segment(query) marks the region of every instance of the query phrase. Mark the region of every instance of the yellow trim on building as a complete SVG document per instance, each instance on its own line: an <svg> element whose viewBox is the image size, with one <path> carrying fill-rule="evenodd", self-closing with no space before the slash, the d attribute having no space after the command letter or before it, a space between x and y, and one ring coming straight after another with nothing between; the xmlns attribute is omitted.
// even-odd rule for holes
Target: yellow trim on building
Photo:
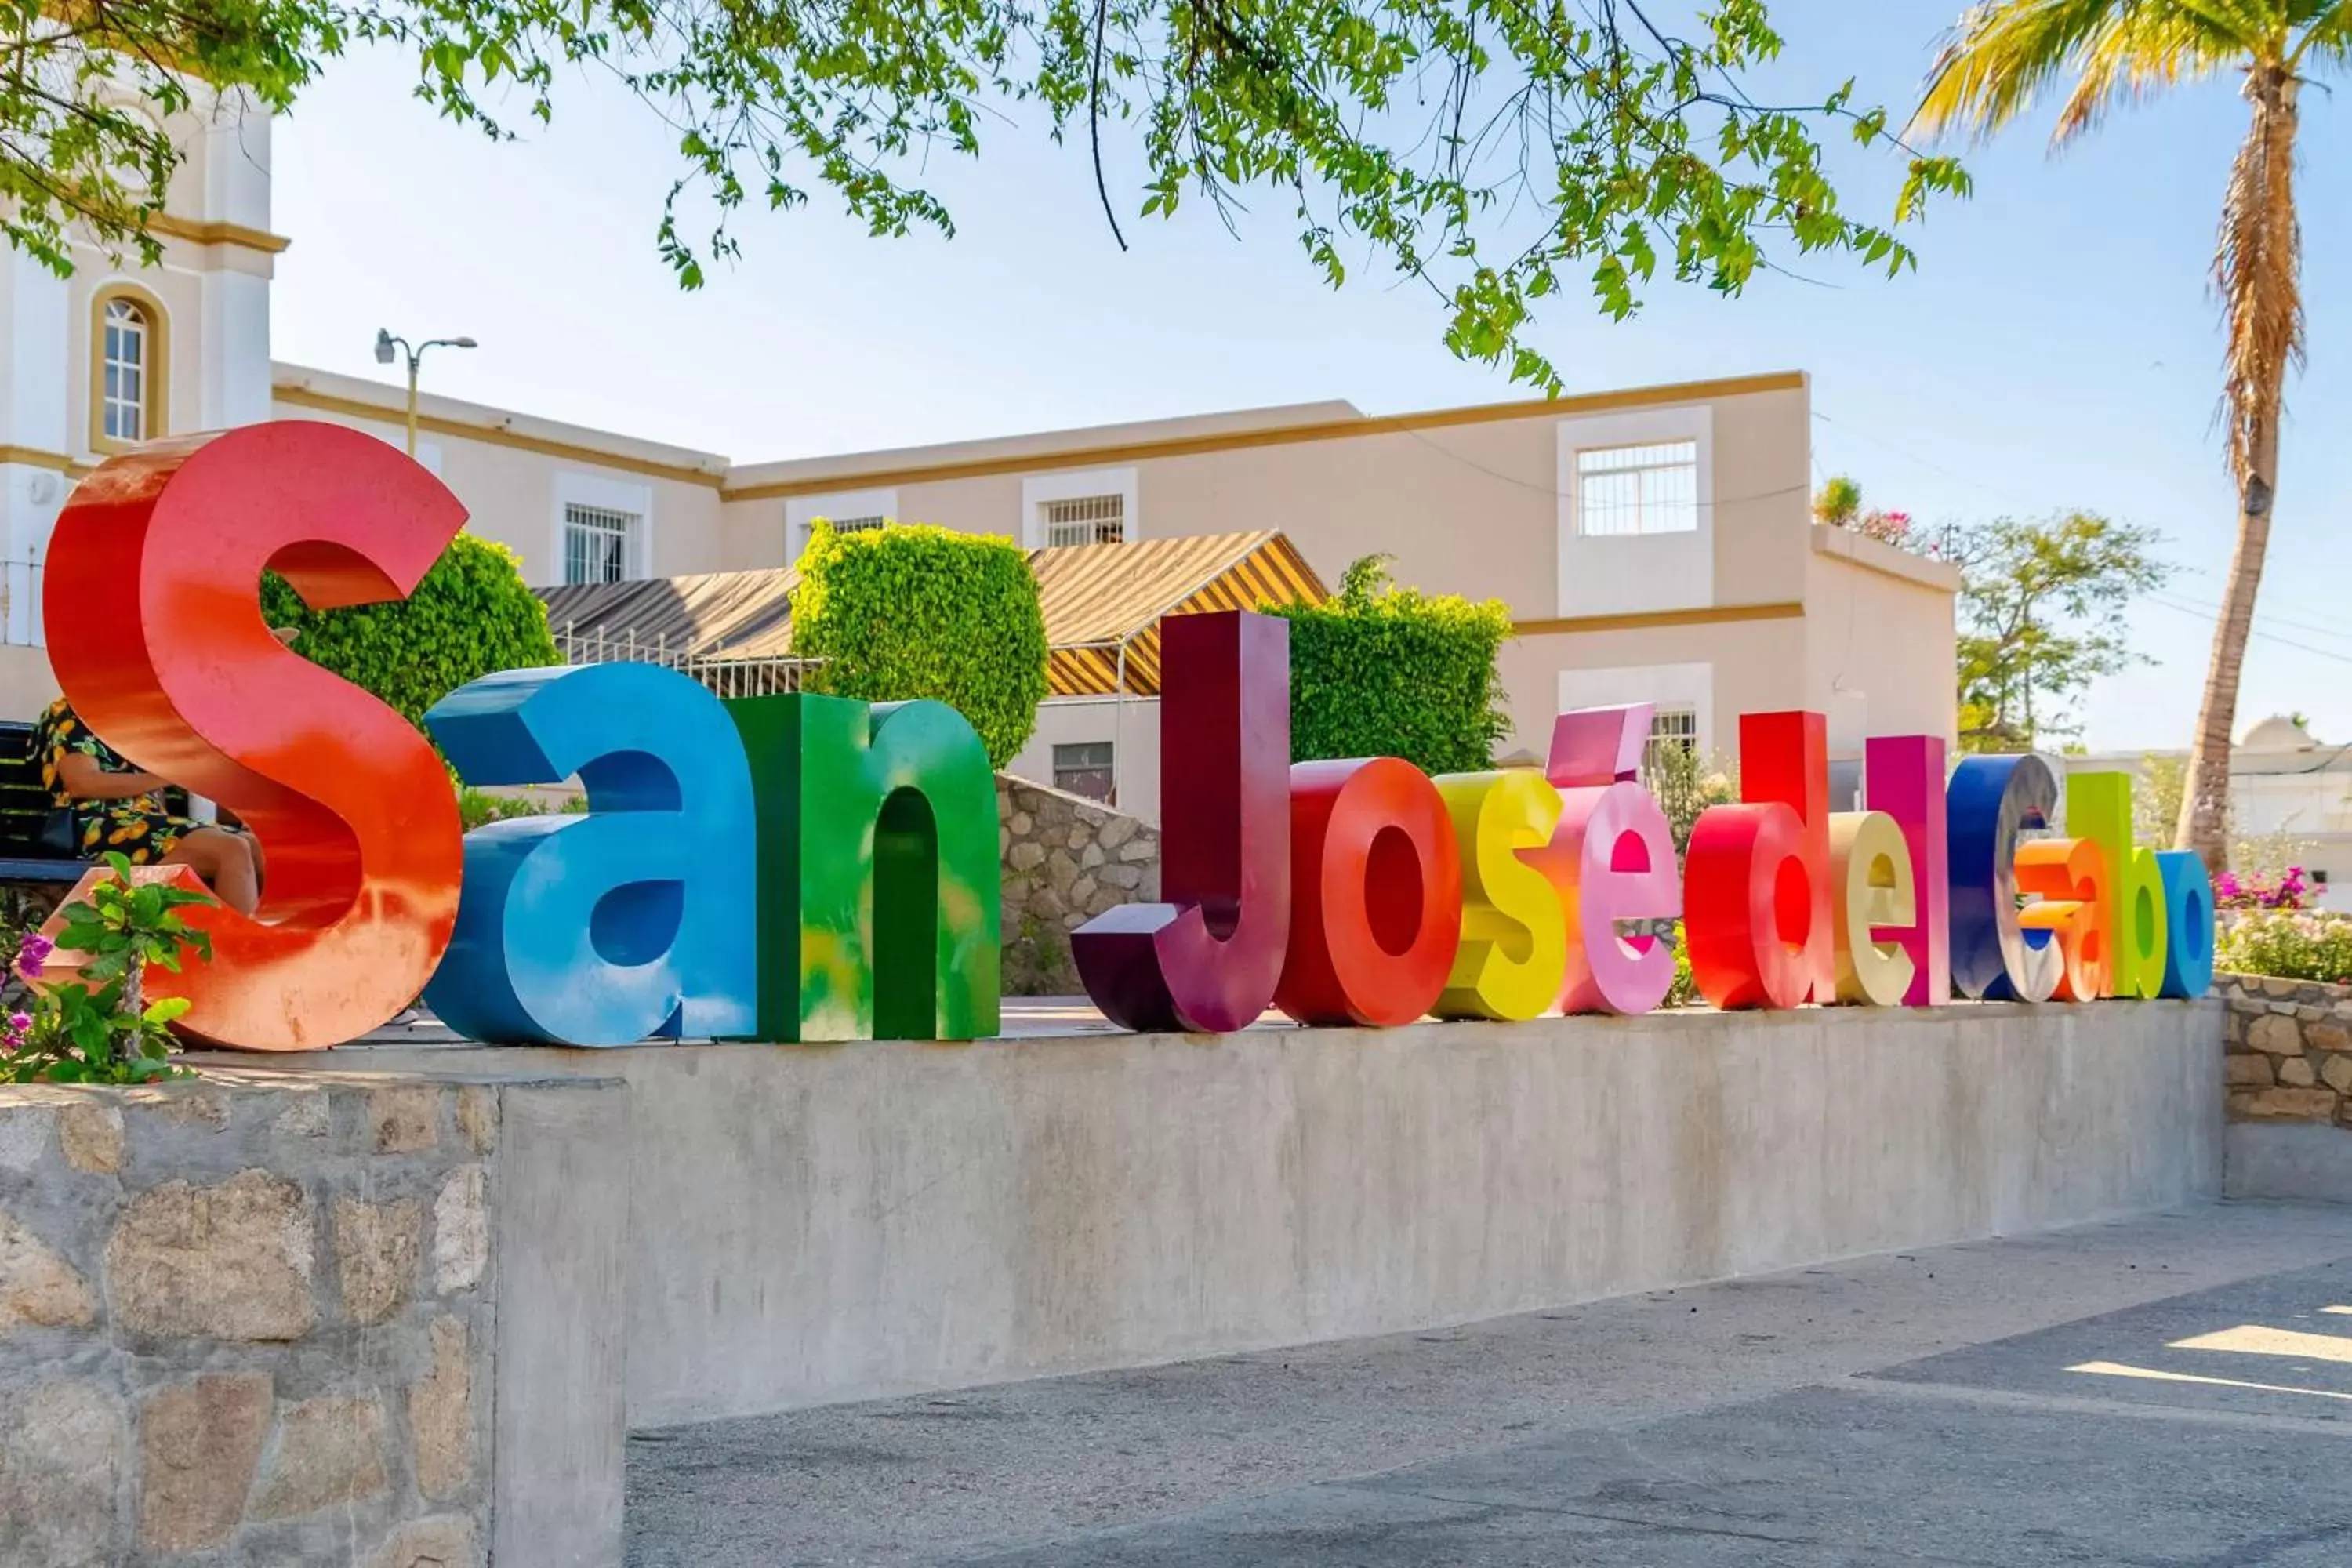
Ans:
<svg viewBox="0 0 2352 1568"><path fill-rule="evenodd" d="M869 469L844 468L819 477L722 489L722 500L732 502L794 497L853 488L883 487L1029 472L1079 464L1114 464L1307 442L1387 435L1534 417L1570 417L1593 413L1803 388L1803 373L1780 373L1385 416L1375 416L1199 437L1176 437L1108 446L1068 446L1010 456Z"/></svg>
<svg viewBox="0 0 2352 1568"><path fill-rule="evenodd" d="M171 316L158 296L142 285L117 279L97 288L89 302L89 370L88 384L89 450L102 454L119 453L170 434ZM141 442L127 442L107 436L104 427L105 309L115 300L128 300L147 315L148 350L142 367L144 416Z"/></svg>
<svg viewBox="0 0 2352 1568"><path fill-rule="evenodd" d="M523 434L496 426L470 423L420 412L416 425L420 430L718 489L723 486L722 474ZM325 393L306 387L281 384L272 387L273 402L404 427L405 409Z"/></svg>
<svg viewBox="0 0 2352 1568"><path fill-rule="evenodd" d="M85 471L83 466L68 456L21 446L0 445L0 465L16 465L31 467L72 475Z"/></svg>
<svg viewBox="0 0 2352 1568"><path fill-rule="evenodd" d="M1803 617L1805 611L1802 602L1788 601L1747 605L1721 605L1690 609L1564 618L1535 619L1515 622L1513 629L1516 636L1528 637L1650 629Z"/></svg>
<svg viewBox="0 0 2352 1568"><path fill-rule="evenodd" d="M293 243L288 237L231 223L214 221L201 222L159 214L148 217L146 226L150 232L203 245L226 245L274 255L284 252Z"/></svg>

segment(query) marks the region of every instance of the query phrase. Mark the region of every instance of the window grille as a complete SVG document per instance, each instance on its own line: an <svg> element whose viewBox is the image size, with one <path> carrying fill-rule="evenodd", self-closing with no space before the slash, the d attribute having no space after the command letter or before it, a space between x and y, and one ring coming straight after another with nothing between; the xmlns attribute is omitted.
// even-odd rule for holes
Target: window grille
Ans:
<svg viewBox="0 0 2352 1568"><path fill-rule="evenodd" d="M1697 442L1686 440L1578 451L1578 532L1584 537L1635 536L1692 531L1698 528Z"/></svg>
<svg viewBox="0 0 2352 1568"><path fill-rule="evenodd" d="M859 516L826 520L835 533L847 533L877 531L886 526L887 520L879 515Z"/></svg>
<svg viewBox="0 0 2352 1568"><path fill-rule="evenodd" d="M1046 501L1043 505L1046 546L1061 546L1121 542L1124 536L1124 497L1118 493Z"/></svg>
<svg viewBox="0 0 2352 1568"><path fill-rule="evenodd" d="M1112 800L1115 779L1114 745L1110 742L1055 744L1052 752L1054 784L1059 790L1106 802Z"/></svg>
<svg viewBox="0 0 2352 1568"><path fill-rule="evenodd" d="M1645 776L1654 773L1666 750L1671 748L1686 756L1696 753L1698 743L1696 710L1689 708L1660 708L1654 712L1643 754L1643 771Z"/></svg>
<svg viewBox="0 0 2352 1568"><path fill-rule="evenodd" d="M617 583L627 579L640 521L637 514L609 508L567 503L564 510L564 582L569 584Z"/></svg>

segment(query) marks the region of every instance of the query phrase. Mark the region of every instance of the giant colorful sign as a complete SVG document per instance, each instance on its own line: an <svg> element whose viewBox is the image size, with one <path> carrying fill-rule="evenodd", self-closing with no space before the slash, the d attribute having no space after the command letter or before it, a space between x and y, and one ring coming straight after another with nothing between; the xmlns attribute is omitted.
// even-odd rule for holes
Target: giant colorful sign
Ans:
<svg viewBox="0 0 2352 1568"><path fill-rule="evenodd" d="M403 597L464 523L464 510L436 479L372 437L312 422L283 422L156 444L110 460L79 487L54 530L45 605L57 677L86 722L125 757L235 811L258 836L268 876L256 915L205 909L215 958L150 984L190 998L184 1027L212 1044L263 1050L310 1049L367 1033L422 993L445 1022L480 1040L610 1046L656 1037L802 1041L980 1038L996 1032L1000 966L996 795L984 747L961 715L933 701L876 705L811 694L723 701L675 670L627 664L498 672L462 687L425 715L432 739L467 783L492 787L581 781L588 813L499 822L464 835L436 748L384 705L276 643L258 609L260 573L278 570L315 606ZM1103 1013L1130 1029L1239 1030L1272 1006L1309 1026L1647 1011L1665 996L1674 963L1656 923L1680 917L1697 986L1717 1008L1944 1005L1953 996L2032 1001L2201 994L2211 978L2212 894L2198 858L2132 845L2127 777L2081 773L2067 781L2071 837L2039 837L2058 805L2052 773L2033 756L1967 757L1948 775L1939 738L1870 740L1864 811L1829 811L1825 724L1817 713L1746 714L1739 724L1743 799L1700 816L1679 876L1664 815L1634 780L1652 711L1645 704L1561 715L1546 766L1430 777L1395 758L1290 763L1287 624L1231 611L1164 622L1162 902L1119 907L1073 933L1078 972Z"/></svg>

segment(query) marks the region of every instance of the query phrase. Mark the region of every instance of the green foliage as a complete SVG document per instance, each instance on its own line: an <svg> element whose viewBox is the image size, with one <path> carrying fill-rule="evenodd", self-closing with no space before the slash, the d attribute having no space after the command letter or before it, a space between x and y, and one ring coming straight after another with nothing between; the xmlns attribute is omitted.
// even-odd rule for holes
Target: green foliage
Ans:
<svg viewBox="0 0 2352 1568"><path fill-rule="evenodd" d="M2352 983L2352 920L2327 912L2261 909L2229 915L2217 933L2215 968L2219 972L2339 984Z"/></svg>
<svg viewBox="0 0 2352 1568"><path fill-rule="evenodd" d="M979 733L994 767L1003 768L1026 744L1046 691L1047 645L1036 583L1024 552L1007 540L926 526L896 526L841 534L819 519L798 566L802 574L793 603L793 653L823 662L807 678L807 689L875 702L931 698L958 710Z"/></svg>
<svg viewBox="0 0 2352 1568"><path fill-rule="evenodd" d="M1494 747L1510 730L1504 688L1496 666L1497 651L1512 633L1509 613L1500 600L1474 604L1458 596L1433 596L1390 584L1386 556L1367 556L1346 569L1339 595L1319 605L1293 605L1270 611L1289 620L1292 681L1292 754L1294 760L1399 756L1431 774L1478 771L1489 767Z"/></svg>
<svg viewBox="0 0 2352 1568"><path fill-rule="evenodd" d="M1697 816L1713 805L1736 803L1739 799L1737 761L1703 759L1694 749L1676 744L1653 744L1645 753L1642 783L1657 801L1665 816L1678 858L1685 850Z"/></svg>
<svg viewBox="0 0 2352 1568"><path fill-rule="evenodd" d="M458 805L463 829L467 832L492 822L553 815L583 815L588 808L583 795L568 795L561 804L552 807L530 797L504 795L464 786L458 790Z"/></svg>
<svg viewBox="0 0 2352 1568"><path fill-rule="evenodd" d="M2153 553L2161 538L2153 529L2116 522L2098 513L2076 511L2037 520L2001 518L1958 531L1950 556L1965 578L1958 607L1959 738L1963 752L2026 751L2073 736L2082 728L2067 710L2095 680L2144 660L2126 647L2121 614L2135 595L2162 586L2172 570Z"/></svg>
<svg viewBox="0 0 2352 1568"><path fill-rule="evenodd" d="M542 602L525 586L515 553L499 543L461 532L404 601L321 611L309 610L289 585L273 573L264 575L262 613L273 626L295 626L300 633L297 647L305 657L378 696L413 722L448 692L487 673L560 663Z"/></svg>
<svg viewBox="0 0 2352 1568"><path fill-rule="evenodd" d="M2150 846L2169 845L2179 820L2186 781L2186 764L2183 757L2152 752L2144 754L2139 775L2133 785L2134 835L2136 844Z"/></svg>
<svg viewBox="0 0 2352 1568"><path fill-rule="evenodd" d="M1812 504L1813 514L1817 521L1830 526L1847 526L1860 514L1863 493L1858 482L1846 475L1830 477L1816 493Z"/></svg>
<svg viewBox="0 0 2352 1568"><path fill-rule="evenodd" d="M1674 946L1674 972L1672 983L1662 1005L1668 1007L1705 1005L1704 998L1696 984L1682 922L1676 920L1670 926L1670 938Z"/></svg>
<svg viewBox="0 0 2352 1568"><path fill-rule="evenodd" d="M184 1074L167 1061L173 1040L169 1026L189 1009L185 998L143 1001L143 978L151 963L178 973L186 952L210 960L209 936L189 928L178 910L211 900L207 896L152 882L132 885L128 858L115 852L106 858L113 877L94 886L90 899L66 906L58 944L86 958L79 979L37 992L32 1014L8 1019L8 1033L18 1042L0 1058L0 1079L14 1082L140 1083Z"/></svg>
<svg viewBox="0 0 2352 1568"><path fill-rule="evenodd" d="M679 157L656 243L686 288L738 250L731 226L745 203L787 211L824 191L877 237L955 229L948 206L925 185L934 153L978 154L983 133L1088 137L1104 214L1122 247L1118 209L1171 217L1192 197L1218 214L1285 203L1308 262L1336 287L1356 256L1427 290L1445 315L1448 347L1555 393L1562 379L1530 340L1540 303L1580 285L1614 319L1631 314L1660 274L1732 295L1774 260L1831 253L1892 276L1915 262L1894 229L1969 180L1953 158L1917 154L1889 132L1886 110L1853 102L1853 85L1756 92L1782 48L1762 0L1715 0L1670 34L1635 5L1526 5L1516 0L1257 0L1241 6L1178 0L977 0L921 7L850 0L699 5L682 0L493 0L462 6L419 0L18 1L0 12L0 226L14 245L63 273L69 230L157 259L150 226L182 153L173 133L122 106L142 99L169 113L189 105L183 68L281 112L352 44L383 44L415 61L415 95L431 111L499 139L553 115L558 81L614 79L647 110L644 129ZM1889 224L1862 223L1842 211L1817 133L1894 154L1905 167ZM1105 167L1136 172L1118 195Z"/></svg>

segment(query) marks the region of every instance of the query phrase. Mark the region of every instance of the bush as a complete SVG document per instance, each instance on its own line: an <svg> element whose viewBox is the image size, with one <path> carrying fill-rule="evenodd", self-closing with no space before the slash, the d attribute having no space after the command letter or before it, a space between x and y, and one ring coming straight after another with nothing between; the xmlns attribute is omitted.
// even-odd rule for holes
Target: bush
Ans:
<svg viewBox="0 0 2352 1568"><path fill-rule="evenodd" d="M301 632L297 647L305 657L379 697L414 723L438 700L474 679L501 670L553 665L561 661L546 621L545 605L524 584L515 554L502 545L461 532L404 601L313 612L275 573L264 574L262 613L272 626L293 626Z"/></svg>
<svg viewBox="0 0 2352 1568"><path fill-rule="evenodd" d="M518 818L556 815L583 815L588 808L584 795L567 795L560 804L551 805L535 798L479 790L463 785L458 789L458 806L462 826L467 833L489 823Z"/></svg>
<svg viewBox="0 0 2352 1568"><path fill-rule="evenodd" d="M806 689L876 702L930 698L958 710L979 733L994 767L1003 768L1026 744L1046 690L1047 646L1036 584L1024 552L1007 540L926 526L895 526L843 534L819 520L799 564L802 577L793 601L793 652L798 657L824 661L807 677Z"/></svg>
<svg viewBox="0 0 2352 1568"><path fill-rule="evenodd" d="M2221 972L2339 984L2352 983L2352 921L2332 913L2283 910L2254 910L2225 917L2217 934L2215 969Z"/></svg>
<svg viewBox="0 0 2352 1568"><path fill-rule="evenodd" d="M1499 600L1474 604L1458 596L1433 596L1390 584L1386 555L1355 561L1344 573L1339 595L1323 605L1291 605L1270 611L1290 621L1293 761L1397 756L1433 775L1489 768L1495 745L1511 731L1496 660L1501 644L1512 635L1509 612Z"/></svg>

